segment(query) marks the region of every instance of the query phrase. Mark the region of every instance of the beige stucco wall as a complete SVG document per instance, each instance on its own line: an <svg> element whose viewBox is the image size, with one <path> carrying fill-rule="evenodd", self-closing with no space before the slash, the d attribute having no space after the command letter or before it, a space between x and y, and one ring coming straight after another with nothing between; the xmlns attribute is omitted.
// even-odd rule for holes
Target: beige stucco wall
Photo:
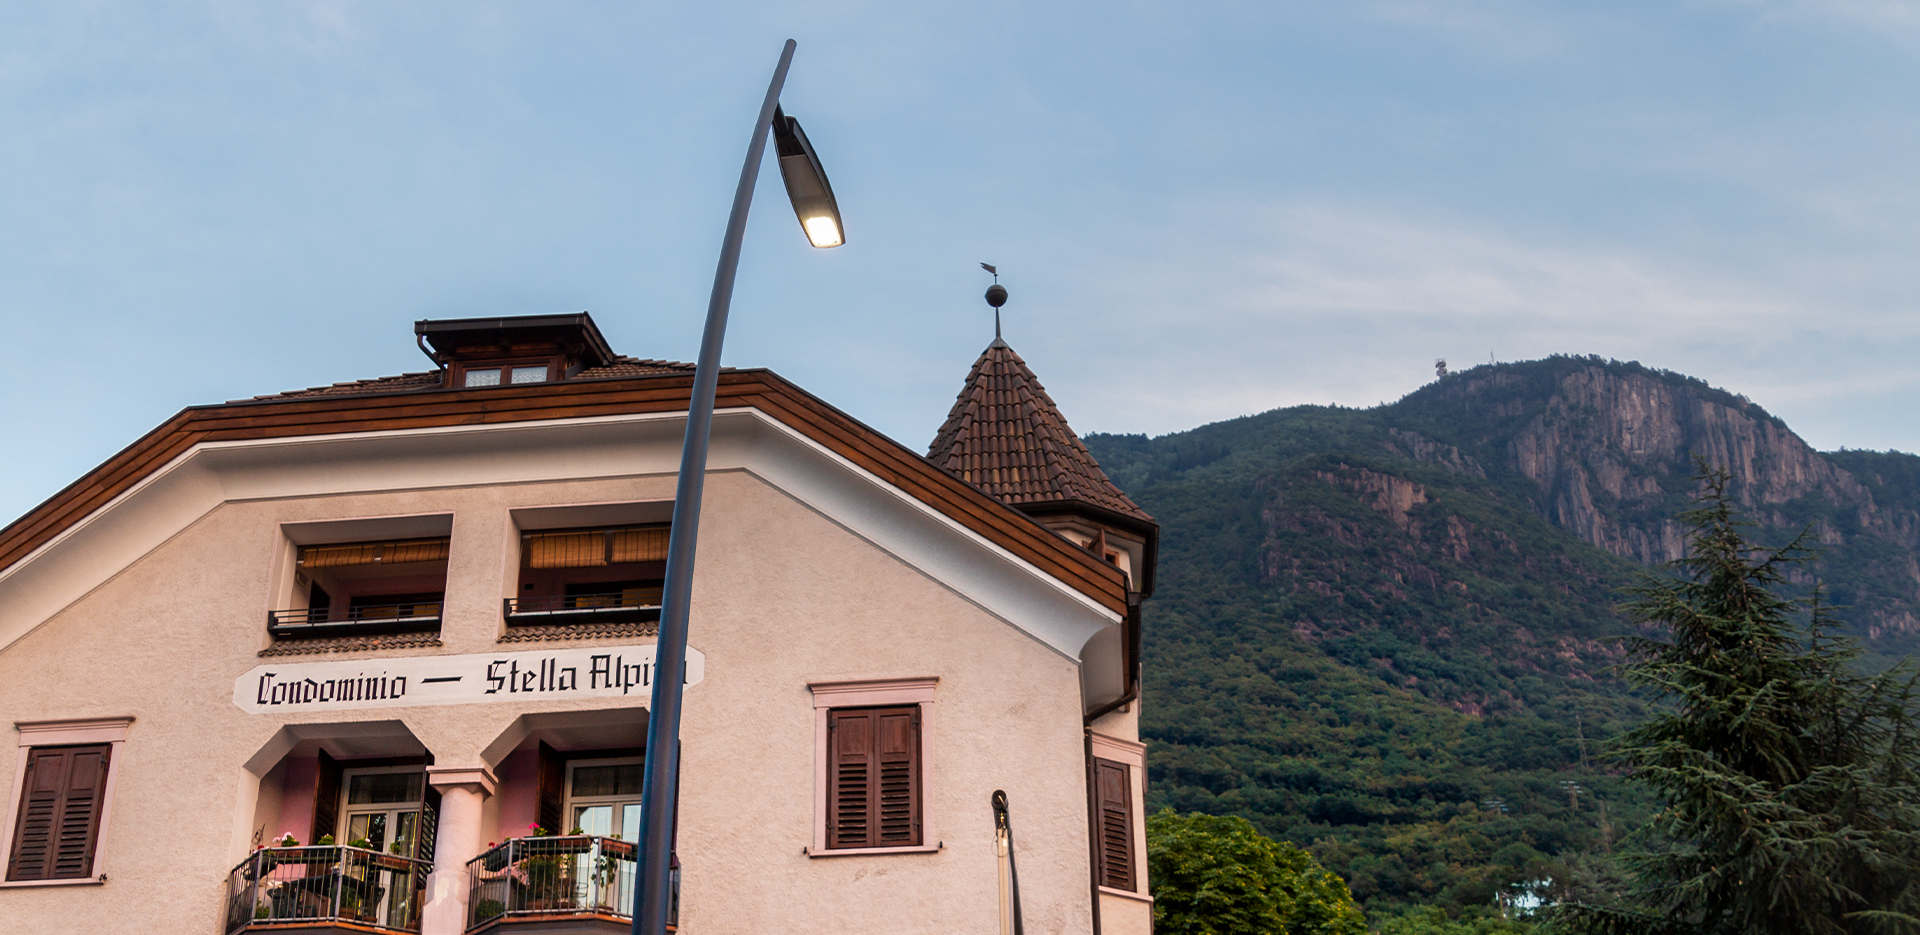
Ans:
<svg viewBox="0 0 1920 935"><path fill-rule="evenodd" d="M810 931L928 933L991 929L997 901L989 794L1003 788L1012 802L1026 923L1033 933L1089 932L1087 826L1077 663L747 471L713 474L702 527L691 644L707 655L706 679L686 693L680 851L684 867L683 932ZM119 762L101 885L0 888L0 932L219 931L226 873L250 848L259 784L242 766L286 723L400 719L446 766L472 763L522 713L599 707L620 702L488 704L390 709L281 718L244 713L229 700L235 677L261 662L265 618L289 557L279 527L284 523L423 512L452 512L454 523L442 648L301 657L289 662L536 649L539 644L500 645L500 597L511 589L514 507L671 498L671 476L461 487L374 494L227 502L0 654L0 721L134 715ZM928 749L934 762L927 799L938 852L824 858L807 856L814 818L815 716L807 686L810 681L938 676ZM12 803L19 754L10 737L0 748L0 802Z"/></svg>

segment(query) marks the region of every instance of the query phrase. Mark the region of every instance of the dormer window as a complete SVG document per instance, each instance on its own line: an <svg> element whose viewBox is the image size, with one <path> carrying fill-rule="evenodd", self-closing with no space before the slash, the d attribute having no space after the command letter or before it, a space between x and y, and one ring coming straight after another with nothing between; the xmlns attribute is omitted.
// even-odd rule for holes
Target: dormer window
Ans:
<svg viewBox="0 0 1920 935"><path fill-rule="evenodd" d="M584 369L605 366L616 358L588 314L416 321L415 330L425 350L445 371L445 387L451 389L479 388L548 383L567 380Z"/></svg>
<svg viewBox="0 0 1920 935"><path fill-rule="evenodd" d="M550 365L546 363L533 364L483 365L467 365L463 367L463 386L468 388L518 384L544 383L550 379Z"/></svg>

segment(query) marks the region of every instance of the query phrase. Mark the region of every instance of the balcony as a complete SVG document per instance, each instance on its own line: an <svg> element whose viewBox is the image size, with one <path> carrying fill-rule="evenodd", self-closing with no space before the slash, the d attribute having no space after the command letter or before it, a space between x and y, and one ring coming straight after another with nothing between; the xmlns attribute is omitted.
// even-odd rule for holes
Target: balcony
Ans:
<svg viewBox="0 0 1920 935"><path fill-rule="evenodd" d="M260 848L230 872L227 893L226 935L252 931L345 932L419 932L429 864L423 861L346 846Z"/></svg>
<svg viewBox="0 0 1920 935"><path fill-rule="evenodd" d="M587 835L511 839L467 863L470 885L467 932L513 933L550 931L623 933L631 931L631 914L636 882L636 846L620 839ZM668 929L678 920L679 869L674 867Z"/></svg>
<svg viewBox="0 0 1920 935"><path fill-rule="evenodd" d="M356 603L344 608L319 607L268 611L268 632L277 639L356 635L373 635L389 633L438 630L441 620L441 597L436 594L375 603Z"/></svg>
<svg viewBox="0 0 1920 935"><path fill-rule="evenodd" d="M658 588L627 588L622 590L597 593L553 595L503 599L503 612L508 626L581 625L586 624L658 622L661 609L657 599Z"/></svg>

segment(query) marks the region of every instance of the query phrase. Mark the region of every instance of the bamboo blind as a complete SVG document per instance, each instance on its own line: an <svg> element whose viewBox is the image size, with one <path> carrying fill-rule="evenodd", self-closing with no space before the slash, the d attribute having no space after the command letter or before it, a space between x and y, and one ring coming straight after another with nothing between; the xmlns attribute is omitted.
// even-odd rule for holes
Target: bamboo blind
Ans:
<svg viewBox="0 0 1920 935"><path fill-rule="evenodd" d="M667 526L622 528L574 532L526 534L524 551L528 568L535 569L595 567L613 563L625 563L663 561L666 557L670 532Z"/></svg>
<svg viewBox="0 0 1920 935"><path fill-rule="evenodd" d="M299 566L311 569L363 565L443 561L449 556L449 538L346 544L300 547Z"/></svg>

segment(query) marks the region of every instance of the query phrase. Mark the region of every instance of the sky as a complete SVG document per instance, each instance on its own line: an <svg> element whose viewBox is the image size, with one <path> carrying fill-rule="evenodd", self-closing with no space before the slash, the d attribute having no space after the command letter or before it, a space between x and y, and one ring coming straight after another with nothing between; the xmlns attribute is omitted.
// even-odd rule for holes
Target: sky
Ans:
<svg viewBox="0 0 1920 935"><path fill-rule="evenodd" d="M980 261L995 263L1010 294L1004 330L1078 431L1162 434L1286 405L1387 403L1432 380L1434 367L1590 353L1690 374L1755 400L1819 448L1920 449L1920 0L1618 0L1606 4L1468 0L882 3L396 2L16 0L0 6L0 347L0 425L17 455L0 463L0 515L19 516L184 407L429 367L410 334L416 319L590 311L619 353L692 360L726 218L758 103L785 39L799 44L782 102L803 123L835 186L849 240L833 251L808 248L768 161L748 230L724 361L770 368L910 447L924 450L993 328Z"/></svg>

